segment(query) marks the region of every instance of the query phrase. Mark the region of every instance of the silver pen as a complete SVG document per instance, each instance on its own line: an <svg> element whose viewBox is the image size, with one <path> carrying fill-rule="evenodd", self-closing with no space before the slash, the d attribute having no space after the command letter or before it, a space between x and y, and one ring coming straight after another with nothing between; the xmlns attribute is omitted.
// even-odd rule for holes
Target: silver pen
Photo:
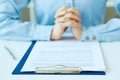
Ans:
<svg viewBox="0 0 120 80"><path fill-rule="evenodd" d="M4 45L4 48L7 50L14 60L16 60L16 58L14 54Z"/></svg>

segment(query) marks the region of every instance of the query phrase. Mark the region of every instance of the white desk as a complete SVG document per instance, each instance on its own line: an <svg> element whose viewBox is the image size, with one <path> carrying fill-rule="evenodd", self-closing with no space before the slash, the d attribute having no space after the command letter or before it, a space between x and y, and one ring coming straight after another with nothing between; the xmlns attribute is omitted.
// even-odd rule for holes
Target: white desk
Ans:
<svg viewBox="0 0 120 80"><path fill-rule="evenodd" d="M23 42L7 41L3 41L6 46L12 51L17 58L17 60L13 60L12 58L4 48L1 44L0 47L0 80L119 80L120 78L120 62L119 64L120 58L120 42L101 43L101 46L103 51L103 55L104 57L107 70L107 75L13 75L11 74L14 69L18 63L19 61L22 57L31 43L32 42Z"/></svg>

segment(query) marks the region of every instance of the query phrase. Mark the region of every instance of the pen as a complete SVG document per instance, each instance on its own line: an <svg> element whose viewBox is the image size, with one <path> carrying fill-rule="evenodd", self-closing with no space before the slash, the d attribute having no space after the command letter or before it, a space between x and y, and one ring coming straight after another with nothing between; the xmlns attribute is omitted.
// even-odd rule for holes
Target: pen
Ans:
<svg viewBox="0 0 120 80"><path fill-rule="evenodd" d="M7 50L14 60L16 60L16 58L12 52L4 45L4 48Z"/></svg>

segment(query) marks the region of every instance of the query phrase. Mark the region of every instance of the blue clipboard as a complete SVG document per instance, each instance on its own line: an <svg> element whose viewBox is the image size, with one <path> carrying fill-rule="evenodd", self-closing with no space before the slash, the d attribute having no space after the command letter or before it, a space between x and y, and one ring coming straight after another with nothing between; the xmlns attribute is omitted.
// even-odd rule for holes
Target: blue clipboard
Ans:
<svg viewBox="0 0 120 80"><path fill-rule="evenodd" d="M34 71L26 72L21 72L21 70L24 65L26 61L29 56L29 55L31 52L36 42L37 41L33 41L29 48L28 49L25 54L20 61L12 73L14 75L105 75L105 72L103 71L83 71L79 73L35 73Z"/></svg>

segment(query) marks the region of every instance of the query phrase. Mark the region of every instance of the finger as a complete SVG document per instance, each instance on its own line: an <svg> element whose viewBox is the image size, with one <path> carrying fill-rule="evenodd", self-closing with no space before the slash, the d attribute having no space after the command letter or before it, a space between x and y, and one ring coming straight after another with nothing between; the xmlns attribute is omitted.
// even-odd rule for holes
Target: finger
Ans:
<svg viewBox="0 0 120 80"><path fill-rule="evenodd" d="M79 26L81 24L78 22L73 21L75 20L70 20L69 22L65 22L64 25L65 26L69 27L73 27L74 28Z"/></svg>
<svg viewBox="0 0 120 80"><path fill-rule="evenodd" d="M67 13L66 12L64 9L63 11L61 11L57 13L56 12L55 18L58 18L63 16Z"/></svg>
<svg viewBox="0 0 120 80"><path fill-rule="evenodd" d="M58 24L63 28L71 27L70 26L71 21L70 23L71 20L67 21L69 22L63 21L56 21L55 25L56 24Z"/></svg>
<svg viewBox="0 0 120 80"><path fill-rule="evenodd" d="M66 22L71 21L71 19L63 17L61 17L57 19L56 18L55 23L62 23Z"/></svg>
<svg viewBox="0 0 120 80"><path fill-rule="evenodd" d="M63 17L57 19L56 18L55 23L64 23L65 22L65 18Z"/></svg>
<svg viewBox="0 0 120 80"><path fill-rule="evenodd" d="M62 26L71 27L72 21L73 20L70 20L66 22L61 22Z"/></svg>
<svg viewBox="0 0 120 80"><path fill-rule="evenodd" d="M72 20L75 20L76 22L80 22L80 17L78 17L78 16L71 13L69 13L67 14L63 17L68 18Z"/></svg>
<svg viewBox="0 0 120 80"><path fill-rule="evenodd" d="M68 7L64 6L63 7L57 10L56 13L61 12L59 11L67 10L67 8Z"/></svg>
<svg viewBox="0 0 120 80"><path fill-rule="evenodd" d="M68 21L71 20L64 17L62 17L57 19L56 18L55 23L63 23Z"/></svg>
<svg viewBox="0 0 120 80"><path fill-rule="evenodd" d="M66 10L68 11L66 12L69 12L75 14L79 17L80 17L80 13L74 8L70 8Z"/></svg>

